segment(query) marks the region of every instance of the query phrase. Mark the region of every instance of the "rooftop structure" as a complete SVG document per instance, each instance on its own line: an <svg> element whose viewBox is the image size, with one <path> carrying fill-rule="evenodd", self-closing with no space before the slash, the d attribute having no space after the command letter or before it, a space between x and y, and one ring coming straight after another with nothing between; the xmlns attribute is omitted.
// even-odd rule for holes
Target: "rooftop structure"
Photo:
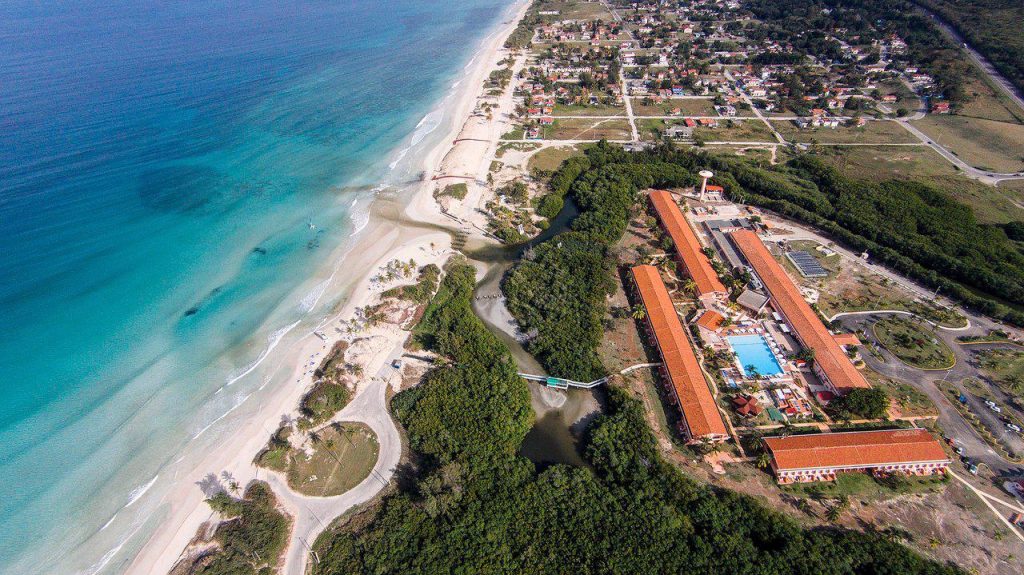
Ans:
<svg viewBox="0 0 1024 575"><path fill-rule="evenodd" d="M771 467L781 483L833 480L837 473L847 471L900 472L910 474L929 474L944 470L950 461L940 444L925 429L903 429L897 430L867 431L798 435L783 437L767 437L762 440L772 458Z"/></svg>
<svg viewBox="0 0 1024 575"><path fill-rule="evenodd" d="M814 369L819 378L828 386L841 395L858 388L870 388L870 384L856 368L804 299L792 281L754 232L747 230L739 230L729 234L732 240L768 290L773 307L783 316L803 346L814 351Z"/></svg>
<svg viewBox="0 0 1024 575"><path fill-rule="evenodd" d="M720 254L724 257L730 268L734 270L743 266L743 261L733 246L726 237L725 233L741 229L749 229L753 226L745 217L736 219L706 220L704 224Z"/></svg>
<svg viewBox="0 0 1024 575"><path fill-rule="evenodd" d="M792 251L786 253L786 256L797 269L802 276L806 278L820 278L827 277L828 273L813 255L805 251Z"/></svg>
<svg viewBox="0 0 1024 575"><path fill-rule="evenodd" d="M725 440L728 436L725 426L692 347L665 286L656 267L647 265L632 267L632 273L638 292L646 310L646 321L654 336L655 341L664 363L663 370L683 417L684 431L690 440L709 439L713 441Z"/></svg>
<svg viewBox="0 0 1024 575"><path fill-rule="evenodd" d="M655 190L650 193L651 204L660 222L674 242L677 255L686 272L696 284L698 297L725 295L727 290L718 278L707 257L702 251L703 247L670 193L662 190Z"/></svg>

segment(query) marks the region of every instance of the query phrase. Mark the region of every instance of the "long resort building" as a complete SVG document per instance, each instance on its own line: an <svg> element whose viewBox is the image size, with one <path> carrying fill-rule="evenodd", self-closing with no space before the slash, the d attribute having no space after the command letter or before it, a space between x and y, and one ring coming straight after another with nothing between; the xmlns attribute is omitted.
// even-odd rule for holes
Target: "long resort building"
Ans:
<svg viewBox="0 0 1024 575"><path fill-rule="evenodd" d="M697 296L707 305L710 300L724 298L728 292L719 279L708 258L703 251L703 246L670 192L662 190L655 190L650 193L650 202L659 221L673 241L677 257L687 275L693 279L697 289Z"/></svg>
<svg viewBox="0 0 1024 575"><path fill-rule="evenodd" d="M841 396L855 389L871 387L825 327L783 269L775 260L755 232L748 230L739 230L730 233L730 237L768 291L773 309L782 315L803 347L814 350L814 371L824 384Z"/></svg>
<svg viewBox="0 0 1024 575"><path fill-rule="evenodd" d="M690 442L703 440L722 441L729 439L725 425L700 366L691 343L679 318L657 268L648 264L631 268L636 287L646 311L646 324L652 335L663 361L662 372L668 383L682 416L682 431Z"/></svg>
<svg viewBox="0 0 1024 575"><path fill-rule="evenodd" d="M951 461L939 443L928 431L921 429L892 430L826 433L763 438L763 442L771 458L771 468L781 484L834 480L838 473L860 471L882 474L928 475L945 471Z"/></svg>

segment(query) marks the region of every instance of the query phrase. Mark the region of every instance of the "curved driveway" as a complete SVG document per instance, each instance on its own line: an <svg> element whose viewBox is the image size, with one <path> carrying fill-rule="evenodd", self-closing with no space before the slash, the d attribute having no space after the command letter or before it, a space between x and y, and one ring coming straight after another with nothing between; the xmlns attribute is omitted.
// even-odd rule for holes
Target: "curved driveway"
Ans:
<svg viewBox="0 0 1024 575"><path fill-rule="evenodd" d="M401 456L402 450L401 438L397 428L389 413L387 403L387 390L397 378L397 372L390 363L402 355L404 348L400 345L391 352L385 366L371 381L332 421L361 422L370 427L377 436L379 447L379 457L369 476L349 491L335 497L318 497L302 495L291 490L283 473L269 472L264 478L271 486L282 505L292 516L294 522L282 574L287 575L303 575L315 540L335 518L357 505L364 503L372 498L388 485Z"/></svg>

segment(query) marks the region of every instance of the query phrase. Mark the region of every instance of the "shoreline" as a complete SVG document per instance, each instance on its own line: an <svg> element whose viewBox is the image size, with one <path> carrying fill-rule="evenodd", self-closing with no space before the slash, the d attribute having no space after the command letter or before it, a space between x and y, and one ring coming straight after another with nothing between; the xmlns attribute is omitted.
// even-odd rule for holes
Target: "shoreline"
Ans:
<svg viewBox="0 0 1024 575"><path fill-rule="evenodd" d="M326 314L313 331L354 316L357 309L376 301L379 293L390 286L373 285L372 276L390 260L415 258L418 266L434 263L441 266L451 255L451 235L458 225L443 214L432 194L438 183L431 179L447 167L480 168L500 136L501 113L487 122L496 134L486 145L461 149L453 142L469 125L478 97L482 94L484 80L502 56L504 41L522 18L530 2L517 0L491 33L484 37L452 88L427 115L437 110L452 114L442 121L443 137L430 147L413 167L424 171L426 178L389 198L377 196L371 200L369 218L362 229L353 234L353 241L331 257L319 271L347 269L349 281L330 272L327 286L318 299L331 295L339 298L339 307ZM227 472L243 485L255 479L266 479L268 473L251 463L270 438L266 430L278 428L282 414L296 414L299 402L312 383L307 363L345 337L331 331L324 341L311 331L274 354L273 385L258 399L261 406L218 443L217 448L199 459L189 472L181 472L158 506L166 509L163 520L127 565L126 573L166 573L177 563L203 523L212 519L214 515L205 502L205 497L195 483L207 475ZM396 345L400 349L409 332L384 327L359 336L380 338L379 347L387 351L365 358L364 372L371 375L383 368ZM373 386L372 377L358 383L350 406ZM407 200L395 217L380 213L401 203L395 200ZM458 211L469 217L472 211L468 201ZM396 165L415 143L411 144L393 160ZM298 385L283 380L290 376ZM468 229L478 235L480 230Z"/></svg>

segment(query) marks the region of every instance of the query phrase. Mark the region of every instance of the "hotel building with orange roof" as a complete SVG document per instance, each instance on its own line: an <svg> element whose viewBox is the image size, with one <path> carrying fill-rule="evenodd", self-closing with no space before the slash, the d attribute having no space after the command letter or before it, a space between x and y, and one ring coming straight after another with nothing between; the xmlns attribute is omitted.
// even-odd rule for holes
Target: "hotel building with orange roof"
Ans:
<svg viewBox="0 0 1024 575"><path fill-rule="evenodd" d="M663 228L673 240L676 255L685 272L695 283L698 297L707 307L712 301L724 299L728 295L728 291L719 279L708 258L703 251L703 246L670 192L662 190L654 190L649 194L651 206Z"/></svg>
<svg viewBox="0 0 1024 575"><path fill-rule="evenodd" d="M763 443L771 458L771 468L780 484L834 480L839 472L868 471L876 473L901 473L909 475L926 475L944 472L951 461L937 440L926 429L910 429L824 433L763 438Z"/></svg>
<svg viewBox="0 0 1024 575"><path fill-rule="evenodd" d="M702 440L721 441L728 439L726 427L691 344L657 268L648 264L631 268L637 291L646 311L646 321L663 361L662 372L666 379L682 415L682 431L689 441L694 442Z"/></svg>
<svg viewBox="0 0 1024 575"><path fill-rule="evenodd" d="M824 384L838 394L843 395L855 389L871 387L862 374L857 370L832 334L827 330L811 307L806 302L793 282L772 256L767 248L754 232L746 229L730 232L729 236L767 290L773 307L788 323L802 346L814 351L814 372Z"/></svg>

